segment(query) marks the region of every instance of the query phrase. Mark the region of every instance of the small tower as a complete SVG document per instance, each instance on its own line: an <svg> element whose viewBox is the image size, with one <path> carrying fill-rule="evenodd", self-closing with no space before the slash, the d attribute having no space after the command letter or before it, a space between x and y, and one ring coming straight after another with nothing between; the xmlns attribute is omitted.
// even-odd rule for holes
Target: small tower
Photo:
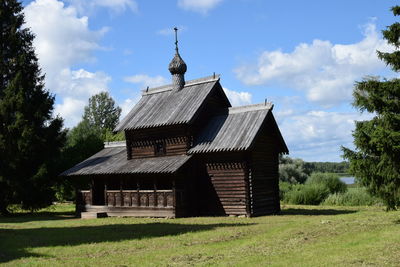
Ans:
<svg viewBox="0 0 400 267"><path fill-rule="evenodd" d="M174 91L178 91L182 89L184 87L185 83L184 75L187 69L187 65L186 64L181 57L178 50L178 46L177 33L178 29L176 27L174 28L175 34L175 50L176 52L174 57L170 63L169 64L169 70L172 76L172 81L173 89Z"/></svg>

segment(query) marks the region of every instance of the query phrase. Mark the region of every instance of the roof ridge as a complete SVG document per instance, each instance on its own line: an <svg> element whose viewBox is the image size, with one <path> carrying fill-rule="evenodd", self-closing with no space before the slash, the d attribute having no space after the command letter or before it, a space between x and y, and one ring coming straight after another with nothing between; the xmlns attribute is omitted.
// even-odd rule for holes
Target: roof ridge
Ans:
<svg viewBox="0 0 400 267"><path fill-rule="evenodd" d="M215 75L208 76L201 78L190 80L185 82L185 84L184 88L187 87L199 84L216 81L220 79L220 75L219 74L215 74ZM172 84L168 84L166 85L160 86L158 87L150 88L143 90L142 91L142 96L154 94L168 91L172 90Z"/></svg>
<svg viewBox="0 0 400 267"><path fill-rule="evenodd" d="M104 148L117 147L124 147L126 146L126 142L125 140L123 141L112 141L104 142Z"/></svg>
<svg viewBox="0 0 400 267"><path fill-rule="evenodd" d="M262 103L249 105L242 106L232 107L229 108L229 114L234 114L238 113L254 111L263 110L271 110L273 109L273 105L272 102L264 102L266 103Z"/></svg>

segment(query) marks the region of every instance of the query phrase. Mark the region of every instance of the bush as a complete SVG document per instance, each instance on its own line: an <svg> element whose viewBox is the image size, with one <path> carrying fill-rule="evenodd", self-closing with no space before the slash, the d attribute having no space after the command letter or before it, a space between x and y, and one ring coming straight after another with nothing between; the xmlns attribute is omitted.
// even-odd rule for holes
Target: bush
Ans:
<svg viewBox="0 0 400 267"><path fill-rule="evenodd" d="M300 159L294 159L287 157L281 157L280 159L279 170L279 177L280 181L282 181L292 183L304 183L308 177L307 173L305 173L304 166L304 161Z"/></svg>
<svg viewBox="0 0 400 267"><path fill-rule="evenodd" d="M302 184L292 185L291 190L285 193L284 197L284 201L291 204L315 205L322 203L329 194L329 189L325 185L316 183L312 183L303 185Z"/></svg>
<svg viewBox="0 0 400 267"><path fill-rule="evenodd" d="M331 194L338 193L343 193L347 191L347 185L338 178L340 177L336 174L330 173L312 173L309 179L307 179L306 184L318 184L323 185L328 189Z"/></svg>
<svg viewBox="0 0 400 267"><path fill-rule="evenodd" d="M338 193L332 194L327 197L323 203L325 205L348 206L367 206L381 204L381 202L378 198L374 197L369 194L368 193L364 187L359 187L355 188L349 188L347 192L343 193Z"/></svg>
<svg viewBox="0 0 400 267"><path fill-rule="evenodd" d="M292 190L292 184L288 182L285 182L279 181L279 192L280 200L283 201L285 197L285 196L288 192Z"/></svg>

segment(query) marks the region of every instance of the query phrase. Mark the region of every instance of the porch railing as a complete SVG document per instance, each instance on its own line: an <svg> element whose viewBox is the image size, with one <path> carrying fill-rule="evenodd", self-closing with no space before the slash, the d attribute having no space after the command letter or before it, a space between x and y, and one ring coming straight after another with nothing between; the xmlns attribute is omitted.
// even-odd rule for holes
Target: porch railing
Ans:
<svg viewBox="0 0 400 267"><path fill-rule="evenodd" d="M183 196L183 191L179 190L106 190L105 193L105 200L103 205L113 207L145 207L166 208L175 207L182 204ZM92 205L92 195L90 190L81 190L81 200L83 204L88 205Z"/></svg>
<svg viewBox="0 0 400 267"><path fill-rule="evenodd" d="M174 197L173 190L125 190L106 190L106 205L111 206L139 207L174 207Z"/></svg>
<svg viewBox="0 0 400 267"><path fill-rule="evenodd" d="M80 193L81 194L76 197L78 198L77 200L78 204L80 202L84 204L91 205L92 203L92 194L91 190L81 190Z"/></svg>

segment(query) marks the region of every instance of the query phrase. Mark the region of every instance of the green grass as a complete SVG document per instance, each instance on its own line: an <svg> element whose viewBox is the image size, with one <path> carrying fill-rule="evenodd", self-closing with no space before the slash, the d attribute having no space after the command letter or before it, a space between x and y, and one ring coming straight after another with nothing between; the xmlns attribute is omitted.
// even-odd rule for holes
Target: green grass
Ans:
<svg viewBox="0 0 400 267"><path fill-rule="evenodd" d="M379 198L371 196L364 187L350 187L346 192L330 194L324 201L322 204L332 206L332 205L339 206L367 206L378 205L383 206L382 202Z"/></svg>
<svg viewBox="0 0 400 267"><path fill-rule="evenodd" d="M385 212L382 207L341 207L284 205L282 215L251 218L219 217L205 217L176 219L126 218L112 218L81 220L73 217L73 207L69 205L59 205L34 215L24 214L6 218L0 216L0 264L15 266L170 266L198 265L203 266L217 265L226 266L306 266L381 265L398 266L400 262L400 212Z"/></svg>

